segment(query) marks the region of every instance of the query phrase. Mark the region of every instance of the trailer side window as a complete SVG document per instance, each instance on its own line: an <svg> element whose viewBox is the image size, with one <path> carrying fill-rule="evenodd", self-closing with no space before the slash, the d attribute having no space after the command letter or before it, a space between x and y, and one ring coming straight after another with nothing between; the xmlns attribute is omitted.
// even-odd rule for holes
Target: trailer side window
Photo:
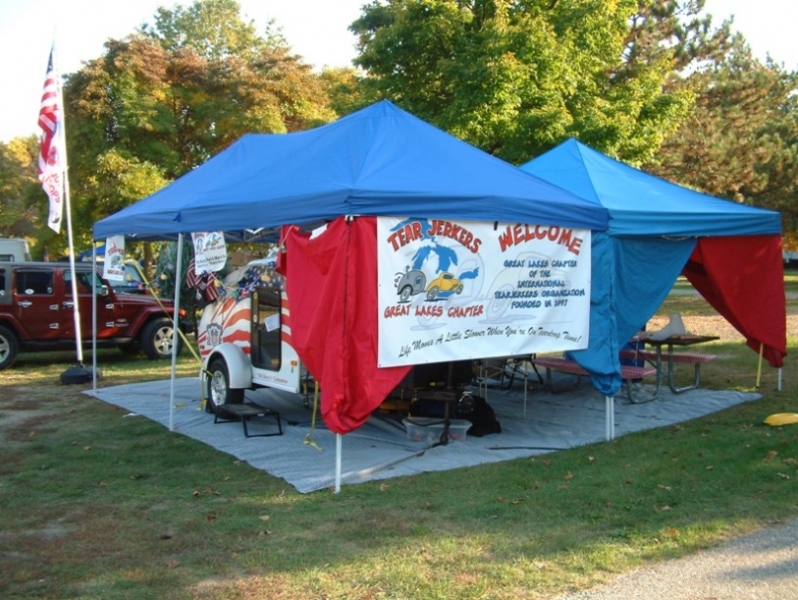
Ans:
<svg viewBox="0 0 798 600"><path fill-rule="evenodd" d="M253 298L253 307L251 328L252 340L251 357L254 366L279 372L281 365L281 295L279 290L274 288L259 287L256 291Z"/></svg>

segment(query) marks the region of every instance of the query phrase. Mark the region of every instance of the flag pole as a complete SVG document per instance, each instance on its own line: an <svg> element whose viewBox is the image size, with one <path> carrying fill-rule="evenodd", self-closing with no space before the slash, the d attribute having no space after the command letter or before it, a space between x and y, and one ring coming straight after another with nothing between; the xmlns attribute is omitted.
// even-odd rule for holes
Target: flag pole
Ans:
<svg viewBox="0 0 798 600"><path fill-rule="evenodd" d="M48 225L57 232L60 232L61 212L66 212L68 247L71 278L72 305L77 357L77 366L69 369L61 375L61 383L85 383L93 379L93 374L84 367L82 345L81 324L77 284L71 215L65 130L65 114L61 84L57 68L55 43L52 44L39 116L39 125L42 130L42 140L39 159L39 177L50 201L50 213L48 219ZM94 273L89 286L94 294Z"/></svg>

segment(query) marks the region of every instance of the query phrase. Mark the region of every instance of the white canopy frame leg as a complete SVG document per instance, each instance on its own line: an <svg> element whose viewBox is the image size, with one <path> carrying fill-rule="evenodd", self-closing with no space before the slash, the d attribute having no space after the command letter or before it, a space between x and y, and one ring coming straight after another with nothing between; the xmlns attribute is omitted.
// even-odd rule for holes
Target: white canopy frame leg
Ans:
<svg viewBox="0 0 798 600"><path fill-rule="evenodd" d="M336 453L335 476L335 486L334 490L335 494L340 493L341 485L342 456L342 434L336 434Z"/></svg>
<svg viewBox="0 0 798 600"><path fill-rule="evenodd" d="M615 437L614 408L614 396L605 396L605 433L606 441L612 441Z"/></svg>
<svg viewBox="0 0 798 600"><path fill-rule="evenodd" d="M92 390L96 395L97 389L97 301L97 290L95 286L95 282L97 277L97 258L96 245L92 239L92 275L91 279L92 293L92 383Z"/></svg>
<svg viewBox="0 0 798 600"><path fill-rule="evenodd" d="M175 292L173 314L173 325L172 352L169 405L169 430L174 432L173 419L174 400L175 392L176 368L177 351L179 335L177 330L179 326L180 293L182 278L182 261L183 233L178 234L178 242L175 275Z"/></svg>

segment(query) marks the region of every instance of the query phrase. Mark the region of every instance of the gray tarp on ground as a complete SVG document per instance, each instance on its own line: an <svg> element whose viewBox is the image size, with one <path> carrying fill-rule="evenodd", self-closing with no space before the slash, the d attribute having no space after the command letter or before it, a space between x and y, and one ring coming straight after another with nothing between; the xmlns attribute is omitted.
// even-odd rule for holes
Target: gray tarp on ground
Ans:
<svg viewBox="0 0 798 600"><path fill-rule="evenodd" d="M375 415L361 428L343 437L342 484L354 483L457 468L532 456L604 440L604 398L589 385L584 383L574 391L554 394L537 389L530 390L525 419L523 415L523 387L519 385L510 390L488 390L488 400L502 426L502 433L478 438L473 436L431 449L426 443L409 441L399 420ZM173 422L176 432L201 441L286 481L302 493L328 488L334 484L335 454L335 435L325 428L320 418L312 436L321 451L303 442L310 430L311 412L297 395L266 389L247 392L247 399L278 410L281 414L284 436L245 438L240 423L214 423L213 416L199 409L200 385L196 378L176 380ZM616 435L668 425L698 417L759 398L760 394L700 389L674 396L665 388L657 401L634 405L621 401L620 395L615 403ZM169 427L169 382L156 381L97 389L96 398ZM260 427L274 427L269 419L263 425L252 423L251 433L258 433Z"/></svg>

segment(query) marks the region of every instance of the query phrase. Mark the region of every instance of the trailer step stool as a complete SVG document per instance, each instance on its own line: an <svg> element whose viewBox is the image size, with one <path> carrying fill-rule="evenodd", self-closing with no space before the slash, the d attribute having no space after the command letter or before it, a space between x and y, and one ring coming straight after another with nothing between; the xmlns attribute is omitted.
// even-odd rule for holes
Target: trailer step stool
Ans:
<svg viewBox="0 0 798 600"><path fill-rule="evenodd" d="M216 407L214 423L236 422L241 421L245 437L266 437L279 435L283 434L280 416L277 411L252 403L233 403L229 404L223 404ZM278 431L274 432L255 434L249 434L247 423L249 419L258 417L264 418L269 417L274 418L276 422Z"/></svg>

